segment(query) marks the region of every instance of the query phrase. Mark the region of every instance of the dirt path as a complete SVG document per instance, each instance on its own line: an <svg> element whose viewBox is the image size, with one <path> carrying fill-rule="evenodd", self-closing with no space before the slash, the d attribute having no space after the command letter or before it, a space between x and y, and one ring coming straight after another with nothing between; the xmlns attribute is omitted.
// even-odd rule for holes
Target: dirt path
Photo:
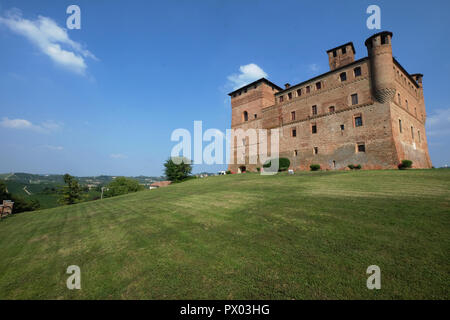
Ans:
<svg viewBox="0 0 450 320"><path fill-rule="evenodd" d="M28 187L26 186L25 185L23 189L28 195L32 195L33 194L26 189Z"/></svg>

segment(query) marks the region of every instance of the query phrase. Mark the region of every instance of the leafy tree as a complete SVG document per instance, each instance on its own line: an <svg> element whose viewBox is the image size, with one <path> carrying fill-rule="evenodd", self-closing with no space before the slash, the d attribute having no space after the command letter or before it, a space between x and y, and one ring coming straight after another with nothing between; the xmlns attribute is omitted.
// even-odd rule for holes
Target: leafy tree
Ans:
<svg viewBox="0 0 450 320"><path fill-rule="evenodd" d="M66 185L61 188L60 192L61 196L59 200L60 203L64 205L70 205L79 202L81 198L81 188L77 180L72 176L68 174L65 174L63 178Z"/></svg>
<svg viewBox="0 0 450 320"><path fill-rule="evenodd" d="M173 182L180 182L188 178L192 171L191 160L184 158L177 158L173 157L168 159L164 164L165 168L165 174L168 179Z"/></svg>
<svg viewBox="0 0 450 320"><path fill-rule="evenodd" d="M145 188L136 180L124 177L118 177L109 183L106 187L105 197L112 197L142 190Z"/></svg>
<svg viewBox="0 0 450 320"><path fill-rule="evenodd" d="M4 181L0 180L0 199L1 201L5 200L9 200L9 195L7 191L6 190L6 185Z"/></svg>

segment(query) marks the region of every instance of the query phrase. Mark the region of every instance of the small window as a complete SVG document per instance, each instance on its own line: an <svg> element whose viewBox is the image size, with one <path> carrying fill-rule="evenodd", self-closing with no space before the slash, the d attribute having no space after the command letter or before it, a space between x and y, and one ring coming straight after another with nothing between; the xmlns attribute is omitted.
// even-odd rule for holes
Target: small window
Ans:
<svg viewBox="0 0 450 320"><path fill-rule="evenodd" d="M365 152L365 144L363 143L358 143L357 146L357 151L360 152Z"/></svg>
<svg viewBox="0 0 450 320"><path fill-rule="evenodd" d="M322 88L321 82L317 82L316 85L316 89L319 90Z"/></svg>
<svg viewBox="0 0 450 320"><path fill-rule="evenodd" d="M333 52L333 57L336 57L337 56L337 52L335 49Z"/></svg>
<svg viewBox="0 0 450 320"><path fill-rule="evenodd" d="M298 89L297 92L297 96L299 96L299 98L302 94L302 89Z"/></svg>
<svg viewBox="0 0 450 320"><path fill-rule="evenodd" d="M316 124L312 124L311 129L312 134L316 134L317 132L317 125Z"/></svg>
<svg viewBox="0 0 450 320"><path fill-rule="evenodd" d="M409 110L409 105L408 100L405 100L407 110Z"/></svg>
<svg viewBox="0 0 450 320"><path fill-rule="evenodd" d="M411 127L411 135L413 141L414 139L414 130L412 125Z"/></svg>
<svg viewBox="0 0 450 320"><path fill-rule="evenodd" d="M361 76L362 72L361 71L361 67L358 67L354 68L354 76L356 77Z"/></svg>
<svg viewBox="0 0 450 320"><path fill-rule="evenodd" d="M257 117L257 114L254 114L254 119L258 118Z"/></svg>
<svg viewBox="0 0 450 320"><path fill-rule="evenodd" d="M239 90L238 95L241 95L241 91L240 92Z"/></svg>
<svg viewBox="0 0 450 320"><path fill-rule="evenodd" d="M317 115L317 106L315 105L313 106L312 107L312 115Z"/></svg>
<svg viewBox="0 0 450 320"><path fill-rule="evenodd" d="M280 96L279 99L280 102L283 102L284 98L284 96Z"/></svg>
<svg viewBox="0 0 450 320"><path fill-rule="evenodd" d="M292 98L292 93L288 93L288 99L291 100Z"/></svg>
<svg viewBox="0 0 450 320"><path fill-rule="evenodd" d="M291 114L291 120L294 121L295 119L295 111L292 111Z"/></svg>
<svg viewBox="0 0 450 320"><path fill-rule="evenodd" d="M389 39L387 35L385 35L381 37L381 43L382 45L387 44L389 44Z"/></svg>
<svg viewBox="0 0 450 320"><path fill-rule="evenodd" d="M421 137L419 129L418 131L418 136L419 144L421 141Z"/></svg>
<svg viewBox="0 0 450 320"><path fill-rule="evenodd" d="M346 47L343 47L342 50L342 54L346 54Z"/></svg>
<svg viewBox="0 0 450 320"><path fill-rule="evenodd" d="M402 122L400 118L399 121L399 132L402 133Z"/></svg>
<svg viewBox="0 0 450 320"><path fill-rule="evenodd" d="M292 137L296 137L296 130L294 127L291 132Z"/></svg>
<svg viewBox="0 0 450 320"><path fill-rule="evenodd" d="M334 111L335 113L335 107L334 106L330 106L329 108L329 112L333 113Z"/></svg>
<svg viewBox="0 0 450 320"><path fill-rule="evenodd" d="M294 156L298 156L298 150L294 150Z"/></svg>
<svg viewBox="0 0 450 320"><path fill-rule="evenodd" d="M355 116L354 120L355 124L355 127L359 127L363 125L362 118L362 117L360 114L359 116Z"/></svg>
<svg viewBox="0 0 450 320"><path fill-rule="evenodd" d="M414 111L415 109L415 115L417 118L417 108L415 106Z"/></svg>
<svg viewBox="0 0 450 320"><path fill-rule="evenodd" d="M358 96L357 94L353 94L352 93L351 98L352 105L357 105L358 103Z"/></svg>
<svg viewBox="0 0 450 320"><path fill-rule="evenodd" d="M247 89L244 89L244 93L247 93Z"/></svg>
<svg viewBox="0 0 450 320"><path fill-rule="evenodd" d="M344 124L341 124L340 127L341 131L344 131L345 127Z"/></svg>
<svg viewBox="0 0 450 320"><path fill-rule="evenodd" d="M248 112L246 111L244 111L243 115L244 121L248 121Z"/></svg>
<svg viewBox="0 0 450 320"><path fill-rule="evenodd" d="M398 95L398 103L401 107L401 96L399 92Z"/></svg>
<svg viewBox="0 0 450 320"><path fill-rule="evenodd" d="M347 80L346 73L347 72L344 72L340 74L340 81L343 82Z"/></svg>
<svg viewBox="0 0 450 320"><path fill-rule="evenodd" d="M318 147L314 147L313 150L313 154L318 154Z"/></svg>
<svg viewBox="0 0 450 320"><path fill-rule="evenodd" d="M310 93L310 86L307 86L306 89L306 93Z"/></svg>

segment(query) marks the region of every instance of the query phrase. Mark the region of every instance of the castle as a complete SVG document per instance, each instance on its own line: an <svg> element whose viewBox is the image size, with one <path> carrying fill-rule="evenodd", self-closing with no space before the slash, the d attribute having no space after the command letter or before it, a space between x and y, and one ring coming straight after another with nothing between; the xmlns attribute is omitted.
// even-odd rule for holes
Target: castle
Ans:
<svg viewBox="0 0 450 320"><path fill-rule="evenodd" d="M409 74L392 55L392 32L385 31L373 35L365 41L368 53L367 57L355 61L355 50L352 42L340 46L327 51L329 61L330 71L295 85L286 84L281 88L267 79L263 78L229 93L231 97L232 116L231 125L232 129L280 129L279 156L290 159L291 170L309 170L310 164L320 164L322 169L344 169L350 164L359 164L365 169L384 169L395 168L404 159L413 160L413 168L430 168L431 164L425 131L426 112L423 93L422 74ZM244 154L242 163L231 162L228 169L233 172L256 171L261 164L250 164L248 153L252 141L245 139L241 142L233 143L230 150L235 159L239 159L238 152Z"/></svg>

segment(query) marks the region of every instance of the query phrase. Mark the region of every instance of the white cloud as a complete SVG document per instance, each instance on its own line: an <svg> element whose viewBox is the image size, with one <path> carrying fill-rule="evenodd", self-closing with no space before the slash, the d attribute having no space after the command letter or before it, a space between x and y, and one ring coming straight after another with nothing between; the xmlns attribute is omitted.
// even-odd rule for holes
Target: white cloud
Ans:
<svg viewBox="0 0 450 320"><path fill-rule="evenodd" d="M119 154L111 154L110 157L114 159L124 159L129 158L126 155L118 153Z"/></svg>
<svg viewBox="0 0 450 320"><path fill-rule="evenodd" d="M432 114L427 117L426 126L428 136L439 136L450 135L450 108L445 109L438 109Z"/></svg>
<svg viewBox="0 0 450 320"><path fill-rule="evenodd" d="M4 17L0 16L0 23L6 26L12 31L25 37L38 47L43 53L47 55L57 64L69 70L79 74L85 74L87 66L84 58L90 58L98 60L91 52L83 48L81 44L70 39L65 29L60 27L55 21L47 17L40 16L35 20L30 20L23 18L19 9L8 12ZM62 44L65 48L60 47Z"/></svg>
<svg viewBox="0 0 450 320"><path fill-rule="evenodd" d="M6 117L5 119L4 117L0 123L0 125L7 128L22 129L29 129L33 128L33 124L29 121L24 119L10 119Z"/></svg>
<svg viewBox="0 0 450 320"><path fill-rule="evenodd" d="M230 83L233 87L233 89L237 89L263 77L268 77L268 74L264 70L254 63L249 64L245 65L239 67L240 73L238 74L233 74L227 77Z"/></svg>
<svg viewBox="0 0 450 320"><path fill-rule="evenodd" d="M24 130L30 130L41 133L49 133L54 131L58 131L62 126L62 124L52 121L48 121L44 122L39 125L34 124L28 120L24 119L9 119L8 117L4 117L0 122L0 126L4 127L4 128Z"/></svg>
<svg viewBox="0 0 450 320"><path fill-rule="evenodd" d="M315 72L319 71L319 66L317 64L313 63L312 65L311 63L308 67L311 72Z"/></svg>

